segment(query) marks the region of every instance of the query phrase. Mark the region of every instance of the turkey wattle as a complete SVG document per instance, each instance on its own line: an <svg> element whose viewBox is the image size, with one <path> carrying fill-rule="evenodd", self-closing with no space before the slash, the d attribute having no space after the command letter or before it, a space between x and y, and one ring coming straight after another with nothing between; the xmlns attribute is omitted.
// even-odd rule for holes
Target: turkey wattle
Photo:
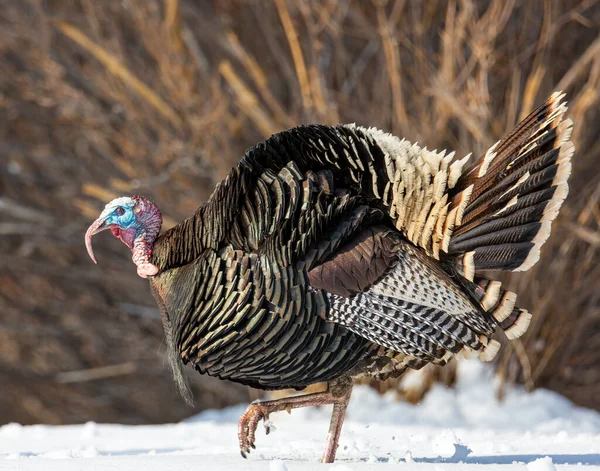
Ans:
<svg viewBox="0 0 600 471"><path fill-rule="evenodd" d="M85 235L91 257L91 235L108 228L130 248L140 276L147 277L163 318L173 374L185 398L191 397L180 368L190 362L200 372L262 389L304 388L316 382L328 382L326 392L252 403L239 421L239 444L244 457L254 446L256 425L272 412L313 405L334 404L323 462L333 462L354 378L367 375L383 380L429 363L442 364L461 352L476 352L482 360L492 360L500 345L491 337L500 329L510 340L524 334L532 315L515 306L516 295L480 275L481 270L523 271L535 264L567 191L573 151L570 120L563 120L566 107L557 92L466 170L466 159L454 160L453 153L430 151L380 131L352 125L298 127L279 133L250 149L194 215L159 236L162 218L155 204L142 197L123 197L110 202Z"/></svg>

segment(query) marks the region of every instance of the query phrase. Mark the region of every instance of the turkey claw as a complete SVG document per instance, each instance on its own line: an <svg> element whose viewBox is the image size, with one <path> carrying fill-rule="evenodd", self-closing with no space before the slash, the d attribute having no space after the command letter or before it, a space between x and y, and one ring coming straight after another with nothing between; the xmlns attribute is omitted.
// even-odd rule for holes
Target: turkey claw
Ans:
<svg viewBox="0 0 600 471"><path fill-rule="evenodd" d="M266 419L262 422L264 423L265 434L268 435L273 431L277 430L270 420Z"/></svg>
<svg viewBox="0 0 600 471"><path fill-rule="evenodd" d="M255 449L255 435L258 424L261 420L265 421L265 430L267 434L271 431L270 430L268 419L269 414L265 407L262 406L260 402L256 402L249 405L245 412L240 419L238 423L238 435L240 450L242 457L246 458L251 449Z"/></svg>

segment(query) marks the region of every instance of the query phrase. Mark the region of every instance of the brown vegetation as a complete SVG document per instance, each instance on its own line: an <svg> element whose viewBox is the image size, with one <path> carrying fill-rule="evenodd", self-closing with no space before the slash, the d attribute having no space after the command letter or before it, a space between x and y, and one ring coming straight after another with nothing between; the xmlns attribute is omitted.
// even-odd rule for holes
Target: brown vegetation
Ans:
<svg viewBox="0 0 600 471"><path fill-rule="evenodd" d="M105 202L116 195L138 193L154 197L166 216L167 226L191 214L249 146L275 132L298 124L352 122L376 126L432 148L452 148L460 154L481 153L556 88L565 90L569 102L576 148L571 193L535 269L509 278L511 287L520 294L520 304L535 314L528 336L504 348L497 364L503 379L556 389L581 404L600 408L600 104L600 4L595 0L480 1L419 2L413 1L169 0L127 1L0 0L0 378L2 386L0 422L63 422L91 420L133 422L176 420L188 413L176 395L160 351L162 330L146 283L137 277L126 248L105 236L96 240L99 266L93 266L84 252L83 233ZM193 374L199 407L219 406L249 398L246 389Z"/></svg>

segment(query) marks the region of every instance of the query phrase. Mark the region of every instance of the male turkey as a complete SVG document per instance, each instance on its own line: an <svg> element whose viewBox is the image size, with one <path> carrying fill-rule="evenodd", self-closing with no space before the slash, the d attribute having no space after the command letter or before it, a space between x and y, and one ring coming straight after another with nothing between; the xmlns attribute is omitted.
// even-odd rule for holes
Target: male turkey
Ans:
<svg viewBox="0 0 600 471"><path fill-rule="evenodd" d="M511 340L525 333L531 315L515 306L515 295L480 274L482 270L525 271L535 264L567 191L574 145L569 141L573 122L562 119L567 107L557 92L473 164L462 170L468 159L454 160L454 154L428 150L378 130L352 125L295 127L252 147L194 215L159 236L162 217L155 204L137 195L112 200L85 234L86 244L92 260L91 236L107 228L131 248L139 276L147 277L161 311L175 379L185 397L190 398L180 365L190 363L200 372L262 389L304 388L316 382L328 382L328 391L251 404L239 421L238 436L243 457L254 447L256 425L272 412L314 405L334 404L323 462L333 462L354 378L366 375L383 380L429 363L442 365L459 353L477 352L481 360L492 360L500 345L491 337L500 329Z"/></svg>

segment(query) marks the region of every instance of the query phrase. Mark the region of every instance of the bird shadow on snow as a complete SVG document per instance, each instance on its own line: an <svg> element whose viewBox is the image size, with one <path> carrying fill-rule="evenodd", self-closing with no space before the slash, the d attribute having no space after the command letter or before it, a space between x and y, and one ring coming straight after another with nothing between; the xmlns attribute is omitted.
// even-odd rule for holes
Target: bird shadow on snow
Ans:
<svg viewBox="0 0 600 471"><path fill-rule="evenodd" d="M600 454L517 454L513 455L474 456L458 459L438 457L434 458L413 458L412 461L416 463L427 463L470 464L489 465L494 464L503 465L515 463L528 463L543 458L548 457L552 460L553 464L560 465L576 465L591 466L600 465ZM383 463L387 463L391 460L386 457L379 457L376 462ZM367 462L370 458L363 458L359 461ZM353 460L347 460L341 459L337 461L345 461L352 462Z"/></svg>
<svg viewBox="0 0 600 471"><path fill-rule="evenodd" d="M600 454L595 454L524 454L504 455L482 456L473 456L463 457L459 459L436 457L438 458L414 458L414 462L421 463L454 463L475 464L511 464L515 462L521 462L528 463L535 460L546 457L551 458L554 464L563 465L576 465L580 463L584 465L600 465Z"/></svg>
<svg viewBox="0 0 600 471"><path fill-rule="evenodd" d="M591 454L523 454L492 456L478 456L468 457L462 460L464 463L475 464L510 464L514 462L521 462L528 463L537 459L543 458L547 456L552 459L552 463L560 465L576 465L580 463L584 465L600 465L600 454Z"/></svg>
<svg viewBox="0 0 600 471"><path fill-rule="evenodd" d="M511 464L515 462L519 462L528 463L547 456L552 459L552 463L560 465L576 465L580 463L583 465L600 465L600 454L596 453L584 454L525 454L497 455L485 456L471 455L472 451L467 446L460 444L454 444L455 448L455 452L453 456L446 458L440 456L432 458L428 457L420 458L412 458L412 461L419 463L451 463L480 464L484 465L491 464ZM377 462L388 462L389 458L379 458ZM366 461L366 458L361 461Z"/></svg>

